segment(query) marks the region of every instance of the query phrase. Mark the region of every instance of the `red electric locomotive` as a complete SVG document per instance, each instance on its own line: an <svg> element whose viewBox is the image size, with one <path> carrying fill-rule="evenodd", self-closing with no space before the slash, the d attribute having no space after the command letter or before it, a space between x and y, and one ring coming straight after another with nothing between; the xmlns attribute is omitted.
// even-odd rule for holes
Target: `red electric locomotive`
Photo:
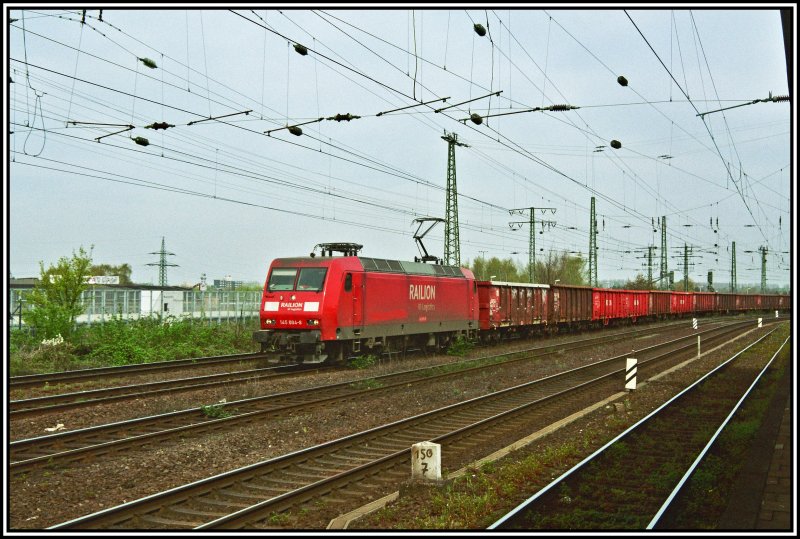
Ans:
<svg viewBox="0 0 800 539"><path fill-rule="evenodd" d="M284 258L272 262L263 292L260 312L261 330L254 332L254 339L261 344L262 351L278 352L280 358L307 363L318 363L330 359L337 361L361 351L363 347L385 351L397 351L424 347L443 348L460 335L470 339L477 338L479 308L476 282L470 270L451 266L369 258L355 256L362 246L355 244L324 244L323 257ZM325 252L344 252L342 257L324 256Z"/></svg>

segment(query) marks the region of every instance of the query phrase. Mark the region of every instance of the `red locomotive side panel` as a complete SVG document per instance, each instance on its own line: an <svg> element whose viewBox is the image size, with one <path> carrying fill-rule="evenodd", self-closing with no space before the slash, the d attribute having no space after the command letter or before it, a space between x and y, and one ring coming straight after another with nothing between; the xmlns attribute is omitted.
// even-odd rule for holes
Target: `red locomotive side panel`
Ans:
<svg viewBox="0 0 800 539"><path fill-rule="evenodd" d="M692 312L693 304L692 295L694 294L690 292L678 292L672 291L670 300L671 308L671 314L689 313Z"/></svg>
<svg viewBox="0 0 800 539"><path fill-rule="evenodd" d="M477 328L477 297L473 292L473 279L425 275L365 272L362 298L363 310L361 337L423 333L435 331L467 330Z"/></svg>
<svg viewBox="0 0 800 539"><path fill-rule="evenodd" d="M587 322L592 319L592 307L593 303L592 294L592 288L587 287L564 285L551 285L548 304L548 324Z"/></svg>
<svg viewBox="0 0 800 539"><path fill-rule="evenodd" d="M511 283L491 281L477 281L480 306L480 329L485 330L507 327L521 327L530 326L547 323L548 286L524 283Z"/></svg>

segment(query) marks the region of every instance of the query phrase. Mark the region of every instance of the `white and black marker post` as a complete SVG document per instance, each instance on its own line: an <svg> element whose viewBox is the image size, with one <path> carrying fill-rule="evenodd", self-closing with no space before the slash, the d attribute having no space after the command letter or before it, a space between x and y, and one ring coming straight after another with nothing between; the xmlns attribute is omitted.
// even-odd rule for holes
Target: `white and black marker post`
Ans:
<svg viewBox="0 0 800 539"><path fill-rule="evenodd" d="M637 363L637 358L627 358L626 365L625 385L625 389L632 390L636 390Z"/></svg>
<svg viewBox="0 0 800 539"><path fill-rule="evenodd" d="M758 326L756 327L761 328L762 328L762 320L763 320L762 318L758 318Z"/></svg>
<svg viewBox="0 0 800 539"><path fill-rule="evenodd" d="M431 481L437 481L441 479L441 445L429 441L413 444L411 449L412 455L412 480Z"/></svg>
<svg viewBox="0 0 800 539"><path fill-rule="evenodd" d="M692 321L692 325L694 330L697 330L698 327L698 323L696 318L693 318Z"/></svg>

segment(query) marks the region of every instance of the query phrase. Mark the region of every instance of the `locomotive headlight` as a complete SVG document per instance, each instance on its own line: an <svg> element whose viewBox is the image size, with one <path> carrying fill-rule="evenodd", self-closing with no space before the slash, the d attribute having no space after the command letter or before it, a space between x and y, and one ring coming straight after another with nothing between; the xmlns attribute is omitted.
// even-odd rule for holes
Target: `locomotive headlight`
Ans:
<svg viewBox="0 0 800 539"><path fill-rule="evenodd" d="M266 319L265 322L266 325L273 325L275 324L275 320L273 319Z"/></svg>
<svg viewBox="0 0 800 539"><path fill-rule="evenodd" d="M308 325L313 326L317 326L321 323L320 322L318 319L308 319L307 321Z"/></svg>

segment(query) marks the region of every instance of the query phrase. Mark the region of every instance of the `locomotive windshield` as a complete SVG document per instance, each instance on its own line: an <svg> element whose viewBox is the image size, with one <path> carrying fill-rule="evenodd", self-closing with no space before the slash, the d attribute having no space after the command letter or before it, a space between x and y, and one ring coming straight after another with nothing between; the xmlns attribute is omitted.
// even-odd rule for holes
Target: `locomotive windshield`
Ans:
<svg viewBox="0 0 800 539"><path fill-rule="evenodd" d="M290 291L294 290L311 291L318 291L322 290L327 268L303 268L299 270L299 278L297 268L276 268L272 270L268 283L268 291Z"/></svg>
<svg viewBox="0 0 800 539"><path fill-rule="evenodd" d="M318 291L322 290L327 268L301 268L297 284L297 290L307 290Z"/></svg>

